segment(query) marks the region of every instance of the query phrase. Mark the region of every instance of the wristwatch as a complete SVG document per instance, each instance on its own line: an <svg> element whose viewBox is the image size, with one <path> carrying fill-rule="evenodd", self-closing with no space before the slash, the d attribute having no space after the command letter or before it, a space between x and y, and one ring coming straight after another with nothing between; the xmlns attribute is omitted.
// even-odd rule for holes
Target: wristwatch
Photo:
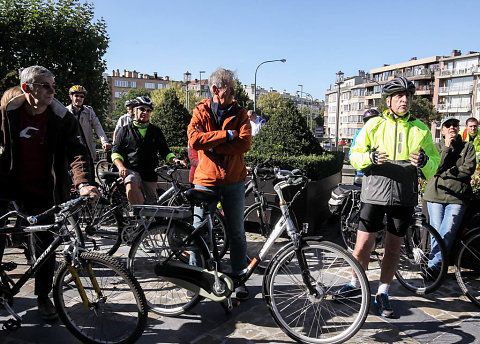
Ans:
<svg viewBox="0 0 480 344"><path fill-rule="evenodd" d="M77 188L79 191L82 187L86 186L90 186L90 184L88 183L80 183L77 187Z"/></svg>

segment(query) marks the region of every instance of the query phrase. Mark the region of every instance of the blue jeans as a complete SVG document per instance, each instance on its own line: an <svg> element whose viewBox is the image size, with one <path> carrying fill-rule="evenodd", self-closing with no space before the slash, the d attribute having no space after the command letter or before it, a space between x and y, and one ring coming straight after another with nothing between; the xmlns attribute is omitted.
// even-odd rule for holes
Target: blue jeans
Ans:
<svg viewBox="0 0 480 344"><path fill-rule="evenodd" d="M463 216L467 208L467 205L457 204L447 204L427 202L428 210L430 218L430 225L435 228L443 239L444 244L446 248L447 256L449 256L456 237L457 232L461 224ZM437 242L432 237L432 249L429 258L428 267L433 268L438 266L441 261L441 256Z"/></svg>
<svg viewBox="0 0 480 344"><path fill-rule="evenodd" d="M230 259L233 276L240 275L247 266L246 252L247 246L244 228L245 185L243 181L221 186L207 186L195 185L196 189L204 190L214 192L220 200L225 215L227 235L228 235L230 248ZM195 213L193 226L196 228L200 223L203 218L203 210L199 207L195 207L194 212ZM217 202L211 202L209 205L209 209L212 214L216 211Z"/></svg>

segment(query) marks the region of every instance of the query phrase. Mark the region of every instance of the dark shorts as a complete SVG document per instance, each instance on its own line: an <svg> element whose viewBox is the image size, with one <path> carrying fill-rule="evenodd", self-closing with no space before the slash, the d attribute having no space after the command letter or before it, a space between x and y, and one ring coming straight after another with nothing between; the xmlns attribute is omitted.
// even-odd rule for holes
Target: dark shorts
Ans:
<svg viewBox="0 0 480 344"><path fill-rule="evenodd" d="M386 214L387 222L387 231L397 236L402 237L406 234L407 229L410 224L414 210L414 206L389 206L366 203L361 203L359 230L365 232L373 233L378 232L384 228L383 220Z"/></svg>

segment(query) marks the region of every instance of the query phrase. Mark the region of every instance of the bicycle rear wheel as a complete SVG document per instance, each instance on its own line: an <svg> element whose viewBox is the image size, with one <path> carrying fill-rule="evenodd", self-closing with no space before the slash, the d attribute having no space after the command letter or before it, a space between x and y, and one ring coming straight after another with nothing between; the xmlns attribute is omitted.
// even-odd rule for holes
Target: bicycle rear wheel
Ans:
<svg viewBox="0 0 480 344"><path fill-rule="evenodd" d="M100 184L102 184L102 180L99 178L99 174L100 172L113 171L113 170L115 167L116 166L112 163L107 161L107 159L100 159L95 165L95 176Z"/></svg>
<svg viewBox="0 0 480 344"><path fill-rule="evenodd" d="M245 232L248 232L247 238L257 239L261 240L252 240L248 242L247 251L247 258L250 262L256 255L265 241L267 236L271 233L278 221L283 217L279 206L273 203L267 202L263 207L260 201L251 205L244 213L244 220ZM274 244L261 262L258 264L257 269L264 270L266 269L276 251L284 245L289 242L288 238L280 236L280 237L276 239ZM294 224L295 228L298 228L296 219L294 213L290 212L291 219Z"/></svg>
<svg viewBox="0 0 480 344"><path fill-rule="evenodd" d="M167 233L167 224L156 223L150 227L147 231L142 232L135 240L130 250L127 265L132 274L138 281L143 288L148 305L152 311L158 314L170 316L180 315L197 304L201 298L198 293L194 293L156 275L154 270L157 263L164 261L172 251ZM182 257L183 251L179 249L172 261L188 261L188 258Z"/></svg>
<svg viewBox="0 0 480 344"><path fill-rule="evenodd" d="M395 275L398 281L407 289L417 294L422 295L429 293L435 290L440 286L448 268L448 261L446 251L440 234L431 226L421 221L417 221L409 227L405 236L401 247L399 265ZM427 268L431 249L431 244L432 236L438 244L442 259L438 274L433 275L429 273Z"/></svg>
<svg viewBox="0 0 480 344"><path fill-rule="evenodd" d="M351 254L339 246L331 243L314 240L308 240L301 249L301 253L306 264L307 271L303 271L293 244L278 255L274 257L272 264L266 273L264 281L264 296L274 320L287 335L296 340L303 343L338 343L343 342L350 338L361 328L367 316L370 302L370 293L368 281L363 269ZM352 270L358 276L360 285L358 295L345 298L336 298L338 291L352 279ZM312 295L303 281L302 273L307 273L313 287L319 295Z"/></svg>
<svg viewBox="0 0 480 344"><path fill-rule="evenodd" d="M478 306L480 306L480 229L477 228L477 230L471 234L461 239L456 256L455 269L455 275L458 283L463 292L472 302Z"/></svg>
<svg viewBox="0 0 480 344"><path fill-rule="evenodd" d="M60 318L73 335L85 343L132 343L140 337L144 330L147 320L147 310L146 301L139 284L123 266L120 262L111 257L102 254L83 251L80 255L80 264L74 268L84 289L89 304L85 306L75 283L75 278L66 263L62 264L56 273L53 291L53 297ZM101 295L92 281L92 275L98 285Z"/></svg>

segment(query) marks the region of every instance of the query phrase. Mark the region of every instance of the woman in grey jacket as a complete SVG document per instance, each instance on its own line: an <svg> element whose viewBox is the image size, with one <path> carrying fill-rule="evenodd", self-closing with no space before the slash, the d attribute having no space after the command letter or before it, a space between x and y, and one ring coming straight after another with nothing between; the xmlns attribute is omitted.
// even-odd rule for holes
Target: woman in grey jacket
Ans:
<svg viewBox="0 0 480 344"><path fill-rule="evenodd" d="M475 150L471 142L463 142L461 137L458 133L459 129L459 120L452 118L442 120L441 129L442 139L436 146L440 154L441 160L435 175L429 180L423 198L427 201L430 223L439 233L443 239L448 254L450 254L455 238L468 204L472 196L471 177L475 170L476 165ZM432 250L429 259L428 268L425 272L424 278L428 279L438 274L438 267L441 262L441 255L436 241L432 238Z"/></svg>

